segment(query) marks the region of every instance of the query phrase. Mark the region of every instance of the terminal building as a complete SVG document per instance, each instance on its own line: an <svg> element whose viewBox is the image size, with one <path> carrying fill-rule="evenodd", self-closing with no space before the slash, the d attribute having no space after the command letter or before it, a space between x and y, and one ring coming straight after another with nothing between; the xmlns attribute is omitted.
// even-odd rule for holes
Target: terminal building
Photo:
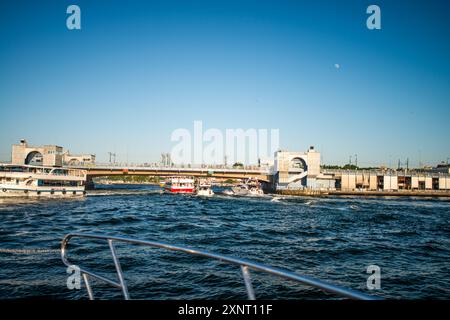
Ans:
<svg viewBox="0 0 450 320"><path fill-rule="evenodd" d="M403 170L397 171L389 169L383 170L339 170L321 169L321 161L320 152L317 151L311 146L307 152L292 152L279 150L275 154L275 159L273 169L273 189L277 191L288 190L312 190L325 191L329 190L352 191L397 191L402 190L421 191L419 190L429 191L450 190L450 178L448 166L441 165L432 170L424 172L408 171Z"/></svg>
<svg viewBox="0 0 450 320"><path fill-rule="evenodd" d="M428 172L430 173L416 172L394 171L393 170L383 171L371 171L356 170L352 171L347 171L335 172L334 175L340 183L339 189L343 191L362 191L366 190L371 191L390 191L409 190L413 191L426 190L431 191L436 190L450 190L450 177L448 174Z"/></svg>
<svg viewBox="0 0 450 320"><path fill-rule="evenodd" d="M91 165L95 164L95 155L72 155L69 151L64 152L63 147L55 145L33 146L29 145L26 140L21 140L19 144L14 144L12 147L12 157L11 155L12 164L21 165L53 166L74 165Z"/></svg>

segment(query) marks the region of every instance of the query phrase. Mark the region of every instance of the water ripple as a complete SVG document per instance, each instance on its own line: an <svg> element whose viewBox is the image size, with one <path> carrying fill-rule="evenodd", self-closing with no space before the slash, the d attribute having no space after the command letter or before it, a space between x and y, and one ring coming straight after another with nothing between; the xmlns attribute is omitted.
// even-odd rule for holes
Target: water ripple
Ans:
<svg viewBox="0 0 450 320"><path fill-rule="evenodd" d="M365 287L367 279L366 267L372 264L380 265L382 272L382 289L376 294L389 298L428 298L449 299L450 202L432 199L370 198L319 198L283 196L267 196L260 198L231 197L221 194L209 199L186 195L162 195L158 187L146 186L108 186L90 192L86 198L71 200L0 199L0 258L2 269L0 273L0 298L37 297L73 299L86 298L86 292L69 290L66 285L67 274L58 254L61 239L69 232L107 233L195 247L238 257L246 258L310 275L369 293ZM127 280L132 298L167 299L245 299L245 293L239 269L219 262L158 249L117 244L117 248ZM254 272L253 278L258 298L273 299L315 299L332 297L310 288ZM114 277L114 269L107 245L73 239L70 245L70 257L75 262L106 275ZM94 285L98 297L115 299L120 297L120 292L96 281Z"/></svg>

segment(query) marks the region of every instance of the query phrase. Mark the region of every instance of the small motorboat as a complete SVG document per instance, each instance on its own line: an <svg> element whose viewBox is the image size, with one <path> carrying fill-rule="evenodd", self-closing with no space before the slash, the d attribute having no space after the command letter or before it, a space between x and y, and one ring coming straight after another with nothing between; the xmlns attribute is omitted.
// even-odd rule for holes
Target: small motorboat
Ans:
<svg viewBox="0 0 450 320"><path fill-rule="evenodd" d="M231 196L235 194L234 193L232 190L228 189L227 189L223 191L223 194Z"/></svg>
<svg viewBox="0 0 450 320"><path fill-rule="evenodd" d="M204 180L200 180L198 183L198 185L196 187L196 194L199 196L205 196L209 197L214 195L214 193L212 189L211 188L211 183L208 181Z"/></svg>
<svg viewBox="0 0 450 320"><path fill-rule="evenodd" d="M248 193L249 191L249 195L255 196L259 196L264 194L263 190L261 188L257 187L251 187L250 189L249 187Z"/></svg>
<svg viewBox="0 0 450 320"><path fill-rule="evenodd" d="M264 194L260 184L258 180L256 179L248 178L244 183L232 188L232 191L234 195L247 196L259 196Z"/></svg>

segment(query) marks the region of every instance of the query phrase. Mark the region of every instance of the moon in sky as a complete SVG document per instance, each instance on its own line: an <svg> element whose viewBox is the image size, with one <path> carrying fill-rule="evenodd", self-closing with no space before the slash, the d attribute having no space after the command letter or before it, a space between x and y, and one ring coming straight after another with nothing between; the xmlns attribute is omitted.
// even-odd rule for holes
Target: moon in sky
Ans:
<svg viewBox="0 0 450 320"><path fill-rule="evenodd" d="M338 63L334 64L334 65L336 69L340 69L340 64L336 64Z"/></svg>

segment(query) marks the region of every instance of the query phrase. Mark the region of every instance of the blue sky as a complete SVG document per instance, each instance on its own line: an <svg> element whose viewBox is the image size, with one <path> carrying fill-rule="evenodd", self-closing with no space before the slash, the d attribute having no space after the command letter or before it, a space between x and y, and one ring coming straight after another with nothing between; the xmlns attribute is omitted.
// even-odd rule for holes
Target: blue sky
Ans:
<svg viewBox="0 0 450 320"><path fill-rule="evenodd" d="M25 137L32 144L59 144L74 152L95 153L100 161L107 161L107 151L115 151L119 161L146 162L158 161L162 152L169 152L173 145L169 137L176 128L193 129L193 120L202 120L205 128L280 128L280 147L291 150L305 150L311 144L322 152L323 162L343 164L355 153L361 165L396 164L398 159L434 164L449 157L450 47L449 4L445 1L218 1L34 1L6 0L0 3L0 160L8 160L11 144ZM66 27L66 7L71 4L80 5L82 17L82 30L69 31ZM366 27L366 9L372 3L381 7L382 30L369 31Z"/></svg>

